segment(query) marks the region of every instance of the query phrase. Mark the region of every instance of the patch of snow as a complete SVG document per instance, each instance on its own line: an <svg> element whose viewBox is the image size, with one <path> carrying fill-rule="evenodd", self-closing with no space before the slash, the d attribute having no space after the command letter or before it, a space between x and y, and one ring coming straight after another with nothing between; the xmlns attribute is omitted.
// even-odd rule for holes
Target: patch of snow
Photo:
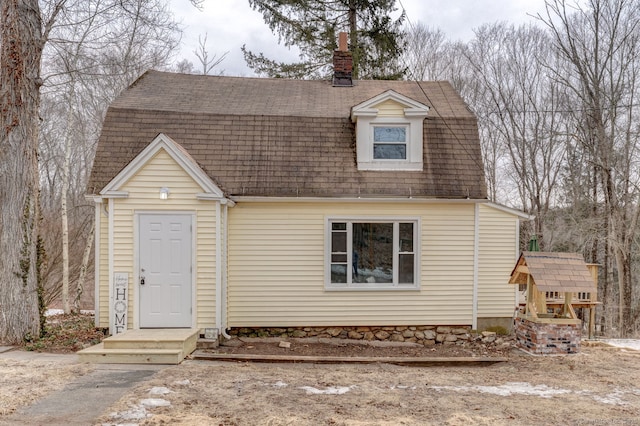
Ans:
<svg viewBox="0 0 640 426"><path fill-rule="evenodd" d="M556 395L571 393L571 390L550 388L546 385L540 385L532 386L531 384L524 382L511 382L503 385L495 386L432 386L431 388L438 391L443 390L462 391L475 391L502 396L521 395L530 395L539 396L545 398L550 398Z"/></svg>
<svg viewBox="0 0 640 426"><path fill-rule="evenodd" d="M140 403L143 407L147 408L151 408L160 407L170 406L171 404L170 402L164 399L158 398L147 398L149 399L144 399L140 401Z"/></svg>
<svg viewBox="0 0 640 426"><path fill-rule="evenodd" d="M279 388L287 387L288 385L288 384L281 381L277 381L273 386Z"/></svg>
<svg viewBox="0 0 640 426"><path fill-rule="evenodd" d="M304 386L299 388L305 390L309 394L320 395L318 394L334 395L338 395L345 394L351 390L356 386L342 387L328 387L323 390L308 386Z"/></svg>
<svg viewBox="0 0 640 426"><path fill-rule="evenodd" d="M45 316L49 316L60 315L64 314L64 310L62 309L47 309L45 312ZM80 313L83 314L89 315L93 315L95 314L95 310L80 310Z"/></svg>
<svg viewBox="0 0 640 426"><path fill-rule="evenodd" d="M118 420L140 420L153 416L146 411L145 407L139 406L132 406L130 409L122 412L115 412L110 414L111 418Z"/></svg>
<svg viewBox="0 0 640 426"><path fill-rule="evenodd" d="M190 380L188 379L183 379L185 380L174 381L173 384L182 386L186 386L191 384Z"/></svg>
<svg viewBox="0 0 640 426"><path fill-rule="evenodd" d="M389 388L392 390L398 389L403 390L415 390L416 388L416 386L410 386L412 387L405 385L394 385Z"/></svg>
<svg viewBox="0 0 640 426"><path fill-rule="evenodd" d="M626 393L626 392L616 389L614 392L606 395L605 396L593 395L593 398L597 401L605 404L614 405L627 405L627 402L621 399Z"/></svg>
<svg viewBox="0 0 640 426"><path fill-rule="evenodd" d="M602 341L610 345L617 347L631 349L636 350L640 350L640 339L603 339Z"/></svg>
<svg viewBox="0 0 640 426"><path fill-rule="evenodd" d="M156 395L164 395L174 392L169 389L165 387L153 387L149 390L149 394Z"/></svg>
<svg viewBox="0 0 640 426"><path fill-rule="evenodd" d="M616 389L612 392L603 396L594 394L589 390L574 391L563 389L552 388L545 385L538 385L534 386L525 382L511 382L503 385L495 386L430 386L430 388L439 391L452 391L463 392L474 391L502 396L521 395L531 395L546 398L550 398L556 395L567 394L572 393L576 395L583 396L591 398L600 403L611 405L628 405L629 403L622 398L627 394L640 395L640 389L634 389L627 391Z"/></svg>

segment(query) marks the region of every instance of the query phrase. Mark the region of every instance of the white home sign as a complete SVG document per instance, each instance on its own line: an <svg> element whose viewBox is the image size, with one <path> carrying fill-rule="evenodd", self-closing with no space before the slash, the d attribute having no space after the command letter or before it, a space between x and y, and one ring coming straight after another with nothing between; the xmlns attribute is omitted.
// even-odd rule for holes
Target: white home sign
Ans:
<svg viewBox="0 0 640 426"><path fill-rule="evenodd" d="M116 272L113 279L114 285L113 311L114 315L113 334L117 334L126 331L127 325L128 288L129 280L128 273Z"/></svg>

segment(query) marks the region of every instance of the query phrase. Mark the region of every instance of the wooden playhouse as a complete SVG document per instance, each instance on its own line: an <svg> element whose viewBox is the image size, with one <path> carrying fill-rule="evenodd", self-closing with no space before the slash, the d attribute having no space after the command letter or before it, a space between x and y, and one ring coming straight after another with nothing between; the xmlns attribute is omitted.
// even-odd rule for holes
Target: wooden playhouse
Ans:
<svg viewBox="0 0 640 426"><path fill-rule="evenodd" d="M580 347L582 320L577 316L574 308L589 308L589 335L593 333L594 308L597 303L597 265L585 263L582 256L577 253L564 253L528 251L522 253L511 275L509 283L521 285L523 297L519 304L514 326L517 346L525 351L536 354L564 354L579 353Z"/></svg>

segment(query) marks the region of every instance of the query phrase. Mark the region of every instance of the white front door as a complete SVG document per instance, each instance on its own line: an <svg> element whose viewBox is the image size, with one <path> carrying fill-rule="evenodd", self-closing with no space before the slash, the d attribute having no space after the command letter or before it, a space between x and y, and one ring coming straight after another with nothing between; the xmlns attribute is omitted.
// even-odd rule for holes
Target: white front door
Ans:
<svg viewBox="0 0 640 426"><path fill-rule="evenodd" d="M169 214L140 214L139 219L139 279L140 317L139 324L141 328L179 328L192 326L192 246L191 215Z"/></svg>

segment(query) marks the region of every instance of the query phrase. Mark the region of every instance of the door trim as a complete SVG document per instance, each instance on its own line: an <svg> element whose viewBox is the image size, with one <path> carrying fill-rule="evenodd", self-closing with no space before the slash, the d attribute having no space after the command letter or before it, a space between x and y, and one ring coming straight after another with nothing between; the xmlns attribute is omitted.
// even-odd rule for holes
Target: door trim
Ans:
<svg viewBox="0 0 640 426"><path fill-rule="evenodd" d="M189 210L134 210L134 217L133 231L134 235L134 249L133 282L133 319L133 329L140 329L140 296L139 292L140 266L139 250L140 250L139 232L140 228L140 216L147 215L178 215L191 217L191 246L192 250L191 263L191 328L195 328L197 323L197 299L196 295L197 287L197 265L196 261L197 257L196 245L197 239L197 215L195 211Z"/></svg>

